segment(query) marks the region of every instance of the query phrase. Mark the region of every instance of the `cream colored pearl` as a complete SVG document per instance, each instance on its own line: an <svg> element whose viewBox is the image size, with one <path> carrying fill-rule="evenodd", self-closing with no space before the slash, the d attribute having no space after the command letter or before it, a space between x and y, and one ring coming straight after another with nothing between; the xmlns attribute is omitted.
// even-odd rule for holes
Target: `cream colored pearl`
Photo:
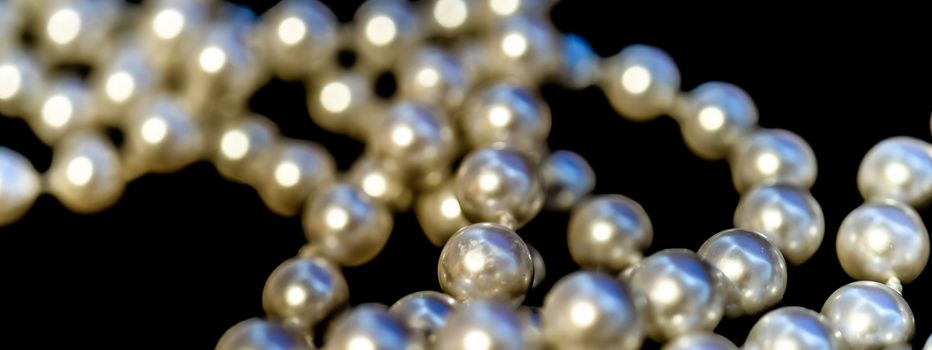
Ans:
<svg viewBox="0 0 932 350"><path fill-rule="evenodd" d="M508 84L496 84L483 89L467 103L465 111L460 121L466 141L474 148L503 145L527 153L533 153L533 149L540 143L545 142L550 132L551 124L551 114L549 108L532 92L518 85Z"/></svg>
<svg viewBox="0 0 932 350"><path fill-rule="evenodd" d="M433 109L417 104L406 102L396 103L388 112L388 115L381 120L368 137L368 145L376 158L385 163L391 163L398 168L404 178L410 179L411 184L437 169L447 168L457 150L457 146L453 128L450 124L446 116Z"/></svg>
<svg viewBox="0 0 932 350"><path fill-rule="evenodd" d="M734 225L739 228L743 228L762 233L770 239L782 252L787 262L793 265L800 265L809 259L818 249L822 242L824 234L824 220L821 208L808 191L786 186L777 185L758 187L744 194L739 201L734 217Z"/></svg>
<svg viewBox="0 0 932 350"><path fill-rule="evenodd" d="M335 133L350 135L354 137L363 138L369 134L369 126L365 122L373 122L364 115L371 113L372 93L370 83L365 77L355 72L332 71L317 78L309 84L307 103L312 121L323 129Z"/></svg>
<svg viewBox="0 0 932 350"><path fill-rule="evenodd" d="M531 254L533 266L533 277L532 281L531 288L536 288L542 283L546 276L546 264L544 259L541 253L537 249L532 246L528 244L527 246Z"/></svg>
<svg viewBox="0 0 932 350"><path fill-rule="evenodd" d="M157 94L157 87L159 82L148 58L138 45L138 43L125 43L117 47L107 62L93 71L91 81L95 119L100 123L111 125L119 125L123 120L133 105L143 98Z"/></svg>
<svg viewBox="0 0 932 350"><path fill-rule="evenodd" d="M624 117L637 121L646 121L668 112L672 107L680 86L680 75L677 67L673 60L663 51L654 47L643 45L633 45L627 47L615 56L603 61L601 69L603 73L600 85L614 108Z"/></svg>
<svg viewBox="0 0 932 350"><path fill-rule="evenodd" d="M265 150L272 148L278 135L278 129L276 125L266 118L255 115L247 115L247 116L224 122L219 127L212 145L213 155L213 162L220 174L231 180L248 184L261 183L261 178L258 161Z"/></svg>
<svg viewBox="0 0 932 350"><path fill-rule="evenodd" d="M484 148L467 155L460 165L455 180L454 191L466 217L475 222L498 222L518 227L530 221L540 210L544 201L542 186L538 178L537 169L532 167L520 154L507 150Z"/></svg>
<svg viewBox="0 0 932 350"><path fill-rule="evenodd" d="M413 9L406 1L384 0L367 2L360 6L355 15L353 21L356 27L354 33L354 44L360 59L363 69L368 69L374 72L394 64L401 55L412 50L420 40L421 33L417 17Z"/></svg>
<svg viewBox="0 0 932 350"><path fill-rule="evenodd" d="M751 188L763 185L780 184L805 189L809 188L815 183L817 172L817 165L815 155L805 140L793 133L785 130L771 129L763 129L755 132L735 147L730 163L735 187L739 192L745 192Z"/></svg>
<svg viewBox="0 0 932 350"><path fill-rule="evenodd" d="M101 135L90 132L82 131L70 134L60 142L56 149L51 166L47 174L50 192L58 198L64 206L77 213L84 214L91 214L101 211L117 202L124 190L124 180L120 161L113 145Z"/></svg>
<svg viewBox="0 0 932 350"><path fill-rule="evenodd" d="M410 294L404 297L391 306L390 311L402 320L410 329L421 332L432 341L434 333L445 325L448 317L458 304L455 299L443 293L432 291L422 291Z"/></svg>
<svg viewBox="0 0 932 350"><path fill-rule="evenodd" d="M333 57L339 45L338 28L338 20L326 5L316 0L305 1L297 0L288 0L278 4L264 14L258 32L258 37L264 50L259 51L267 65L280 77L289 80L301 80L314 71L323 67Z"/></svg>
<svg viewBox="0 0 932 350"><path fill-rule="evenodd" d="M542 350L546 349L545 342L542 332L541 310L537 307L521 306L516 311L517 316L522 326L522 336L525 342L525 346L527 350Z"/></svg>
<svg viewBox="0 0 932 350"><path fill-rule="evenodd" d="M300 257L288 260L283 263L272 272L265 284L262 296L263 307L270 317L298 330L302 333L309 334L317 323L324 319L348 301L349 291L347 284L338 266L322 258L304 258Z"/></svg>
<svg viewBox="0 0 932 350"><path fill-rule="evenodd" d="M491 300L478 300L458 307L448 318L445 326L436 333L436 339L433 349L440 350L475 350L479 349L498 350L527 350L526 343L522 336L522 323L515 314L512 306Z"/></svg>
<svg viewBox="0 0 932 350"><path fill-rule="evenodd" d="M778 303L783 297L787 284L786 264L782 255L776 246L762 234L756 232L738 229L733 229L720 232L707 240L698 251L699 256L707 262L721 271L728 281L735 286L736 293L730 301L736 303L734 310L728 310L731 317L756 314Z"/></svg>
<svg viewBox="0 0 932 350"><path fill-rule="evenodd" d="M743 137L747 136L756 125L758 118L757 108L747 93L738 87L731 84L719 82L710 82L699 86L689 93L686 99L685 115L679 118L684 139L688 147L697 155L702 158L712 160L719 159L725 156L732 147Z"/></svg>
<svg viewBox="0 0 932 350"><path fill-rule="evenodd" d="M424 339L406 327L403 321L388 311L384 305L378 304L364 304L357 307L344 317L336 321L331 332L327 336L324 349L331 350L415 350L425 348Z"/></svg>
<svg viewBox="0 0 932 350"><path fill-rule="evenodd" d="M912 206L923 206L932 199L932 146L925 142L914 138L902 136L885 139L873 147L865 156L858 170L858 188L862 196L867 200L891 199L903 202Z"/></svg>
<svg viewBox="0 0 932 350"><path fill-rule="evenodd" d="M568 232L568 248L575 262L584 267L603 269L616 272L634 264L641 260L643 250L650 246L653 236L652 225L647 214L639 204L629 198L619 195L600 195L581 203L571 211Z"/></svg>
<svg viewBox="0 0 932 350"><path fill-rule="evenodd" d="M98 61L103 48L110 44L111 33L116 25L124 6L122 2L102 0L62 0L49 2L42 10L39 19L35 24L34 31L37 35L43 52L54 61L64 63L92 63Z"/></svg>
<svg viewBox="0 0 932 350"><path fill-rule="evenodd" d="M282 327L261 319L254 318L238 323L225 332L218 342L215 348L217 350L243 350L252 349L275 350L309 350L307 343L298 336Z"/></svg>
<svg viewBox="0 0 932 350"><path fill-rule="evenodd" d="M263 200L270 209L283 216L294 216L308 198L317 194L335 181L336 166L333 157L321 146L313 142L297 140L283 140L262 154L260 161L266 165L259 169L261 181L256 186Z"/></svg>
<svg viewBox="0 0 932 350"><path fill-rule="evenodd" d="M925 226L915 210L905 205L893 202L868 202L853 210L842 222L837 235L836 249L841 265L850 276L856 279L885 282L894 277L904 283L910 282L920 275L928 261L930 247L929 236Z"/></svg>
<svg viewBox="0 0 932 350"><path fill-rule="evenodd" d="M208 5L211 1L152 0L144 2L145 9L136 32L139 38L140 45L145 53L152 61L156 70L163 76L174 72L187 61L193 59L190 55L178 55L177 52L194 52L198 39L209 25L209 19L212 8Z"/></svg>
<svg viewBox="0 0 932 350"><path fill-rule="evenodd" d="M595 175L593 170L585 159L574 152L562 150L558 150L550 154L543 162L540 168L540 173L547 195L547 208L553 210L569 210L589 195L595 185Z"/></svg>
<svg viewBox="0 0 932 350"><path fill-rule="evenodd" d="M31 109L40 99L44 89L45 82L35 58L24 51L17 49L10 48L5 50L0 50L0 113L9 116L27 117L32 113Z"/></svg>
<svg viewBox="0 0 932 350"><path fill-rule="evenodd" d="M822 309L822 314L840 331L848 346L852 349L873 349L908 342L915 332L915 323L912 311L907 303L898 292L885 285L876 282L866 281L860 281L851 283L836 290L825 303Z"/></svg>
<svg viewBox="0 0 932 350"><path fill-rule="evenodd" d="M477 25L484 30L494 30L501 23L515 17L542 17L547 15L547 12L556 1L552 0L475 0L479 5L479 16L477 16Z"/></svg>
<svg viewBox="0 0 932 350"><path fill-rule="evenodd" d="M30 114L27 119L33 131L42 142L49 145L55 145L70 131L87 126L92 123L88 89L81 80L73 76L64 76L58 78L42 92L39 100L32 107Z"/></svg>
<svg viewBox="0 0 932 350"><path fill-rule="evenodd" d="M305 234L310 242L317 244L321 247L321 253L345 266L358 266L372 260L384 247L392 231L393 219L388 209L351 186L344 184L337 184L309 200L305 207L302 217Z"/></svg>
<svg viewBox="0 0 932 350"><path fill-rule="evenodd" d="M471 224L464 216L460 205L454 193L452 182L448 181L443 184L428 191L419 193L415 202L414 209L419 223L427 238L436 246L443 246L450 237L461 228Z"/></svg>
<svg viewBox="0 0 932 350"><path fill-rule="evenodd" d="M438 48L428 46L418 50L405 59L399 62L397 69L397 74L399 97L405 100L436 107L452 112L457 110L464 101L472 83L464 68L457 58ZM464 1L462 0L440 0L440 2L447 1Z"/></svg>
<svg viewBox="0 0 932 350"><path fill-rule="evenodd" d="M825 317L811 310L799 307L783 307L767 313L753 326L742 348L749 350L773 350L796 349L827 350L846 349L847 347L839 332L834 329Z"/></svg>
<svg viewBox="0 0 932 350"><path fill-rule="evenodd" d="M532 256L524 241L513 231L503 226L489 223L481 223L464 227L451 237L442 250L438 265L438 279L444 291L460 301L467 302L477 299L489 298L520 305L532 283L534 270Z"/></svg>
<svg viewBox="0 0 932 350"><path fill-rule="evenodd" d="M729 340L721 335L705 332L695 332L677 338L665 344L660 350L738 350L738 348Z"/></svg>
<svg viewBox="0 0 932 350"><path fill-rule="evenodd" d="M41 191L39 175L27 158L8 148L0 147L0 226L8 225L16 221L26 213L35 201Z"/></svg>
<svg viewBox="0 0 932 350"><path fill-rule="evenodd" d="M403 212L409 208L413 199L413 192L407 185L404 177L396 165L376 158L371 154L366 154L358 158L343 180L350 183L367 196L387 206L396 211Z"/></svg>
<svg viewBox="0 0 932 350"><path fill-rule="evenodd" d="M125 141L125 159L127 171L135 175L150 171L159 172L174 172L203 157L206 143L201 127L188 112L171 97L162 95L150 97L147 101L143 101L129 112L124 129Z"/></svg>
<svg viewBox="0 0 932 350"><path fill-rule="evenodd" d="M481 19L480 17L483 9L480 1L472 0L432 0L427 2L421 10L422 22L432 34L447 38L456 38L474 28Z"/></svg>
<svg viewBox="0 0 932 350"><path fill-rule="evenodd" d="M485 71L493 77L508 79L530 84L537 83L545 76L552 74L559 65L559 47L554 28L540 18L528 16L514 16L504 20L500 25L495 27L485 39L485 52L488 56L488 61L496 63L485 67Z"/></svg>

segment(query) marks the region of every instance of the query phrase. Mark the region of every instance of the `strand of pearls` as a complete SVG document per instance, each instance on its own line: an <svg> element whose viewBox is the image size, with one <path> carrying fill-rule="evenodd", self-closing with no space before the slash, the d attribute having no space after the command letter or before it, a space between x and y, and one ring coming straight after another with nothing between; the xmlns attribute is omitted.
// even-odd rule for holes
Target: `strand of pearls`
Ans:
<svg viewBox="0 0 932 350"><path fill-rule="evenodd" d="M116 203L126 183L147 172L173 172L199 160L210 160L225 178L253 186L270 209L284 216L301 215L309 244L270 274L262 296L266 319L250 319L233 326L218 340L217 349L310 349L322 343L325 349L637 349L646 336L664 343L664 349L736 349L730 341L711 332L723 317L759 314L781 301L787 282L787 265L804 264L822 244L824 215L809 190L816 178L816 159L806 141L790 131L757 128L758 110L744 90L724 82L709 82L687 92L680 91L680 74L673 60L658 48L633 44L611 58L600 59L580 36L559 33L544 19L552 0L431 0L414 7L404 1L370 1L359 8L352 24L340 25L328 8L315 0L285 0L258 18L245 8L210 0L150 0L140 7L106 0L0 0L0 114L23 117L40 140L55 149L52 167L41 176L22 155L0 146L0 226L17 221L41 192L50 192L75 213L96 213ZM821 313L793 306L769 311L752 327L744 349L863 349L904 347L914 334L913 313L899 293L924 270L929 254L929 236L914 207L932 199L932 153L923 141L893 137L869 151L858 173L858 186L867 202L846 217L835 242L842 266L857 282L842 287L827 300ZM531 87L553 80L573 89L599 85L620 115L639 122L670 114L680 125L685 144L701 159L729 161L736 190L741 193L732 228L713 235L698 250L668 249L643 257L654 236L650 219L638 202L618 194L592 195L596 176L583 157L571 151L545 148L552 121L549 108ZM339 267L365 264L381 252L393 228L392 212L413 209L429 240L442 249L437 273L443 292L414 292L390 307L372 303L347 308L349 290ZM338 174L334 159L318 143L284 138L272 121L248 111L247 99L271 77L306 82L309 115L319 127L364 141L367 150L346 174ZM583 270L563 277L547 295L542 308L520 306L527 292L544 278L543 258L515 232L545 208L569 211L568 250ZM371 91L371 82L378 73L390 69L398 76L398 99L384 102ZM332 64L340 47L351 47L360 58L352 71ZM52 67L75 64L92 67L88 79L54 73ZM120 149L100 134L103 127L119 127L127 139ZM35 36L35 49L21 46L17 36L25 30ZM323 341L312 339L317 329L325 329ZM450 165L464 155L456 170Z"/></svg>

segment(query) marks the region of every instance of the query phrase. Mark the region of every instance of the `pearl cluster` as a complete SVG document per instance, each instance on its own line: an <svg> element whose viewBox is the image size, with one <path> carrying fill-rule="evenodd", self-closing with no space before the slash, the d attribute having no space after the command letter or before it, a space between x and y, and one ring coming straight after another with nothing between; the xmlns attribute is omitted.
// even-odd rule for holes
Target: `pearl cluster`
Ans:
<svg viewBox="0 0 932 350"><path fill-rule="evenodd" d="M17 152L0 147L0 226L17 221L43 191L51 193L73 212L96 213L117 202L127 182L148 172L174 172L198 160L210 160L225 178L254 187L269 209L283 216L301 215L308 245L270 274L262 294L266 319L249 319L233 326L219 339L216 349L348 349L637 349L646 337L665 343L664 349L737 349L730 341L711 332L722 318L765 313L749 333L744 349L866 349L903 347L914 335L913 313L899 293L924 270L929 254L929 235L914 208L932 200L932 147L922 141L901 137L882 141L866 155L858 174L858 187L867 202L846 217L837 235L837 254L845 271L858 281L842 287L829 297L820 313L795 306L769 310L782 299L787 283L787 265L803 265L822 244L825 224L821 208L809 192L817 177L816 158L806 141L790 131L757 127L758 110L746 91L725 82L708 82L686 92L680 90L680 72L672 59L658 48L635 44L608 58L599 58L582 37L557 32L546 19L552 0L429 0L415 6L405 1L370 1L359 7L352 24L341 24L326 6L314 0L284 0L258 18L249 9L213 0L149 0L139 6L104 0L0 0L0 113L25 119L39 139L55 149L51 169L41 175ZM655 235L647 213L635 200L618 194L592 195L596 177L584 158L570 150L547 150L552 114L533 86L554 81L572 89L599 86L621 116L637 122L668 115L678 122L687 147L704 160L728 160L739 199L733 228L713 235L697 250L669 249L644 256ZM349 290L340 267L363 265L379 254L392 233L393 213L413 209L429 241L443 247L437 270L442 293L430 290L410 294L390 307L373 303L347 308ZM307 82L307 107L314 122L325 130L364 141L367 150L346 173L338 173L333 157L315 142L284 138L273 122L248 110L247 99L269 78ZM521 306L527 292L544 278L544 259L516 233L544 208L571 212L566 242L572 257L584 270L560 278L539 308ZM376 75L389 69L397 76L399 96L390 102L380 99L370 88ZM353 70L341 67L333 59L340 48L354 49L359 59ZM53 67L72 64L92 67L87 79L53 72ZM119 149L101 134L103 127L118 127L127 139ZM18 35L25 31L35 35L35 47L21 46ZM322 328L325 339L312 338Z"/></svg>

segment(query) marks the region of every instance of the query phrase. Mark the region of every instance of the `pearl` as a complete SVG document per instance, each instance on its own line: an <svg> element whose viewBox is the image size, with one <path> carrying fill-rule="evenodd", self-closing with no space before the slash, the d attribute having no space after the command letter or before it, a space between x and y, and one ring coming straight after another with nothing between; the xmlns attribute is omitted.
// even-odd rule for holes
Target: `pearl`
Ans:
<svg viewBox="0 0 932 350"><path fill-rule="evenodd" d="M302 333L310 333L316 324L347 303L349 295L349 290L346 282L338 266L322 258L314 258L300 257L287 260L275 269L271 274L265 284L262 301L263 307L270 319L275 319L298 330Z"/></svg>
<svg viewBox="0 0 932 350"><path fill-rule="evenodd" d="M549 108L534 94L528 90L516 85L504 84L495 84L483 90L465 106L466 110L461 120L461 126L466 139L473 148L504 145L526 153L533 150L540 143L545 142L551 127L551 116Z"/></svg>
<svg viewBox="0 0 932 350"><path fill-rule="evenodd" d="M574 261L584 267L620 271L640 261L642 251L650 246L653 236L652 225L645 211L637 202L620 195L600 195L581 203L571 211L568 233L568 248Z"/></svg>
<svg viewBox="0 0 932 350"><path fill-rule="evenodd" d="M276 5L263 15L258 34L264 50L259 51L266 64L281 78L289 80L301 80L314 71L322 68L335 54L339 44L337 17L325 5L315 0L306 1L288 0Z"/></svg>
<svg viewBox="0 0 932 350"><path fill-rule="evenodd" d="M736 146L730 164L735 187L740 193L760 185L781 184L806 189L810 188L816 180L817 166L815 155L805 140L793 133L785 130L763 129L755 132L746 140Z"/></svg>
<svg viewBox="0 0 932 350"><path fill-rule="evenodd" d="M116 27L123 6L121 2L102 0L64 0L51 2L43 8L39 20L35 22L39 45L47 56L59 63L92 63L98 61L103 48L110 44L112 30Z"/></svg>
<svg viewBox="0 0 932 350"><path fill-rule="evenodd" d="M842 222L837 235L836 248L840 263L846 272L855 279L885 282L892 278L896 278L906 284L919 276L928 261L930 246L928 233L921 219L914 209L904 205L892 202L868 202L853 210Z"/></svg>
<svg viewBox="0 0 932 350"><path fill-rule="evenodd" d="M124 188L124 182L120 160L113 145L101 135L89 132L79 132L70 134L56 147L51 166L47 174L50 192L58 198L64 206L79 214L90 214L98 212L114 204L122 195Z"/></svg>
<svg viewBox="0 0 932 350"><path fill-rule="evenodd" d="M558 150L550 154L544 161L540 168L540 173L547 195L546 205L548 209L565 211L573 207L589 194L595 186L595 173L586 160L574 152L562 150Z"/></svg>
<svg viewBox="0 0 932 350"><path fill-rule="evenodd" d="M0 4L0 51L3 51L17 39L22 23L22 16L16 12L15 5L11 5L6 1L2 1Z"/></svg>
<svg viewBox="0 0 932 350"><path fill-rule="evenodd" d="M541 350L545 349L545 340L543 337L542 331L541 311L538 307L520 306L516 312L517 316L522 326L522 337L524 338L526 349L533 350Z"/></svg>
<svg viewBox="0 0 932 350"><path fill-rule="evenodd" d="M258 163L264 151L272 147L278 134L278 129L276 125L266 118L255 115L247 115L247 116L227 121L220 125L212 149L214 147L213 162L220 174L230 180L245 183L260 183L262 177L259 173L262 169L257 169Z"/></svg>
<svg viewBox="0 0 932 350"><path fill-rule="evenodd" d="M341 264L347 266L357 266L372 260L382 249L390 236L393 223L392 217L387 209L364 194L346 184L337 184L324 191L319 195L310 198L302 216L304 231L309 241L321 245L323 254Z"/></svg>
<svg viewBox="0 0 932 350"><path fill-rule="evenodd" d="M125 133L125 157L127 172L138 174L150 171L165 173L177 171L199 159L203 154L206 144L201 127L186 110L170 97L162 95L151 98L131 110L126 121Z"/></svg>
<svg viewBox="0 0 932 350"><path fill-rule="evenodd" d="M39 175L27 158L8 148L0 147L0 226L8 225L16 221L26 213L35 201L41 191Z"/></svg>
<svg viewBox="0 0 932 350"><path fill-rule="evenodd" d="M788 186L776 185L755 188L741 197L734 215L734 226L762 233L780 249L787 262L793 265L800 265L809 259L818 249L822 242L824 234L824 217L820 206L808 191Z"/></svg>
<svg viewBox="0 0 932 350"><path fill-rule="evenodd" d="M465 302L480 298L491 298L519 305L524 298L532 283L534 271L532 256L526 244L515 232L501 225L488 223L480 223L464 227L451 237L442 250L438 266L438 277L443 290L458 300Z"/></svg>
<svg viewBox="0 0 932 350"><path fill-rule="evenodd" d="M336 175L336 167L334 158L321 146L314 142L298 140L284 140L263 153L260 162L267 164L260 170L262 181L256 185L261 197L268 207L278 214L285 216L294 216L307 199L321 191L335 181Z"/></svg>
<svg viewBox="0 0 932 350"><path fill-rule="evenodd" d="M192 57L188 55L178 55L177 52L194 52L197 41L208 26L211 9L207 1L152 0L144 2L145 10L136 32L139 38L140 45L145 53L151 60L156 70L163 76L173 72Z"/></svg>
<svg viewBox="0 0 932 350"><path fill-rule="evenodd" d="M400 98L417 103L441 108L448 111L455 111L463 102L471 86L471 81L460 61L455 57L436 47L425 47L418 50L406 59L399 62L397 73L398 86Z"/></svg>
<svg viewBox="0 0 932 350"><path fill-rule="evenodd" d="M93 71L91 81L95 118L104 124L119 125L122 120L134 104L144 97L156 94L158 82L149 60L136 43L119 45L111 59Z"/></svg>
<svg viewBox="0 0 932 350"><path fill-rule="evenodd" d="M792 307L784 307L768 312L753 326L742 349L753 350L772 350L795 349L829 350L846 348L844 341L825 317L813 311L804 308L790 306Z"/></svg>
<svg viewBox="0 0 932 350"><path fill-rule="evenodd" d="M550 0L477 0L480 5L479 11L480 15L476 17L482 29L488 30L496 28L501 23L515 17L541 17L546 16L549 9L556 1Z"/></svg>
<svg viewBox="0 0 932 350"><path fill-rule="evenodd" d="M522 336L522 325L511 306L494 301L481 299L457 307L448 318L445 326L436 333L436 338L433 349L440 350L522 350L526 349L524 340Z"/></svg>
<svg viewBox="0 0 932 350"><path fill-rule="evenodd" d="M599 58L595 53L590 45L583 37L573 34L565 34L561 43L561 61L557 73L562 84L572 89L582 89L590 86L596 83L599 77Z"/></svg>
<svg viewBox="0 0 932 350"><path fill-rule="evenodd" d="M455 38L458 34L462 34L473 27L478 19L481 9L481 5L479 1L469 0L431 0L425 7L426 11L429 15L425 15L425 24L433 34L449 38Z"/></svg>
<svg viewBox="0 0 932 350"><path fill-rule="evenodd" d="M611 277L597 272L578 271L560 279L545 297L542 316L543 332L555 349L639 349L643 341L644 323L643 318L639 315L635 299L628 290Z"/></svg>
<svg viewBox="0 0 932 350"><path fill-rule="evenodd" d="M486 66L484 71L497 78L503 78L519 80L525 83L536 83L543 77L556 70L559 64L559 45L552 27L540 18L528 16L513 16L505 20L499 25L486 37L485 41L487 60L496 64Z"/></svg>
<svg viewBox="0 0 932 350"><path fill-rule="evenodd" d="M414 194L405 182L406 179L396 165L376 158L371 154L365 154L357 160L346 175L345 181L353 185L366 195L396 211L406 211L410 206Z"/></svg>
<svg viewBox="0 0 932 350"><path fill-rule="evenodd" d="M538 178L536 169L532 168L522 156L512 151L499 149L486 148L469 153L460 165L455 180L454 191L466 217L475 223L484 221L514 224L519 227L534 217L540 210L544 201L542 186Z"/></svg>
<svg viewBox="0 0 932 350"><path fill-rule="evenodd" d="M421 332L428 336L428 340L432 338L434 333L446 324L447 319L457 305L456 300L445 294L433 291L422 291L407 295L391 306L390 311L402 320L410 329Z"/></svg>
<svg viewBox="0 0 932 350"><path fill-rule="evenodd" d="M330 350L406 350L421 349L424 341L406 327L403 321L388 311L385 306L378 304L364 304L355 308L347 315L337 321L326 340L324 348Z"/></svg>
<svg viewBox="0 0 932 350"><path fill-rule="evenodd" d="M454 194L452 181L445 183L429 191L420 193L415 201L414 210L420 225L428 239L436 246L443 246L450 237L461 228L467 226L470 222L464 217L459 202Z"/></svg>
<svg viewBox="0 0 932 350"><path fill-rule="evenodd" d="M76 77L67 75L57 79L42 92L40 99L27 119L33 131L42 142L49 145L55 145L71 130L77 129L92 124L92 118L87 88L81 80Z"/></svg>
<svg viewBox="0 0 932 350"><path fill-rule="evenodd" d="M353 20L357 25L357 29L354 33L354 41L355 47L363 66L374 71L393 65L401 55L412 50L420 40L420 32L418 20L413 8L405 1L386 0L380 1L367 2L360 6L355 15Z"/></svg>
<svg viewBox="0 0 932 350"><path fill-rule="evenodd" d="M282 327L258 318L254 318L238 323L225 332L218 342L215 350L249 350L253 349L274 350L309 350L308 346L301 338Z"/></svg>
<svg viewBox="0 0 932 350"><path fill-rule="evenodd" d="M863 197L867 200L891 199L903 202L912 206L924 206L932 197L932 149L926 142L910 137L901 136L886 139L874 146L865 156L858 170L858 188Z"/></svg>
<svg viewBox="0 0 932 350"><path fill-rule="evenodd" d="M727 83L717 82L711 82L700 85L688 94L685 108L686 114L680 118L681 130L687 146L699 157L710 160L720 159L743 137L750 133L756 125L758 118L758 113L753 101L743 90L736 86Z"/></svg>
<svg viewBox="0 0 932 350"><path fill-rule="evenodd" d="M367 120L363 115L370 112L370 104L373 98L370 83L361 75L355 72L330 72L309 83L310 85L307 102L312 121L322 128L333 133L344 134L362 138L368 135L370 125L364 124Z"/></svg>
<svg viewBox="0 0 932 350"><path fill-rule="evenodd" d="M660 350L739 350L729 339L717 334L701 332L697 332L681 336L665 344Z"/></svg>
<svg viewBox="0 0 932 350"><path fill-rule="evenodd" d="M539 251L532 246L528 244L527 246L531 254L533 266L533 277L532 281L531 288L536 288L542 283L546 276L546 265L543 257Z"/></svg>
<svg viewBox="0 0 932 350"><path fill-rule="evenodd" d="M0 113L9 116L28 116L31 112L30 108L39 101L44 89L44 82L43 77L40 73L40 69L36 59L24 51L12 49L0 52Z"/></svg>
<svg viewBox="0 0 932 350"><path fill-rule="evenodd" d="M668 112L672 107L680 87L680 73L674 61L663 51L654 47L643 45L630 45L616 55L603 61L601 69L604 72L600 84L613 107L623 116L633 121L647 121Z"/></svg>
<svg viewBox="0 0 932 350"><path fill-rule="evenodd" d="M860 281L851 283L836 290L828 299L822 309L822 313L841 333L848 346L853 349L873 349L908 342L912 337L915 331L914 318L910 307L900 294L887 286L876 282L866 281Z"/></svg>
<svg viewBox="0 0 932 350"><path fill-rule="evenodd" d="M413 179L420 179L434 170L448 167L455 153L457 147L454 132L446 117L424 106L407 102L401 102L391 107L386 117L382 119L376 127L372 129L368 144L374 156L385 161L396 164L403 176Z"/></svg>
<svg viewBox="0 0 932 350"><path fill-rule="evenodd" d="M751 315L756 314L778 303L783 297L787 283L786 264L782 255L776 246L762 234L756 232L739 229L731 229L719 233L713 236L704 243L698 251L699 256L707 262L721 271L724 275L736 288L737 294L733 296L733 302L737 303L737 307L733 312L729 312L729 316L736 317L743 314Z"/></svg>
<svg viewBox="0 0 932 350"><path fill-rule="evenodd" d="M670 339L694 331L712 331L722 318L726 299L725 290L717 281L713 271L716 270L693 252L683 249L667 249L656 253L643 260L626 273L627 283L635 293L647 299L647 306L643 310L647 320L647 333L652 339L660 341Z"/></svg>

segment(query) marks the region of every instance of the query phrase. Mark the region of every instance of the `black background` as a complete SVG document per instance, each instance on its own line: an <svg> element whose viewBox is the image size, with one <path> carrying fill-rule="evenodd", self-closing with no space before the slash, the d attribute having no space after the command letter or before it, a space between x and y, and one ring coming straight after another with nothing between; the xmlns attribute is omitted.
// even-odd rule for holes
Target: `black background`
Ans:
<svg viewBox="0 0 932 350"><path fill-rule="evenodd" d="M299 218L280 218L266 209L252 188L223 181L208 163L198 163L174 175L147 175L129 184L120 203L98 215L73 215L49 195L43 195L22 221L0 229L0 316L4 342L27 342L41 347L62 346L210 348L228 327L241 320L262 315L261 291L268 274L281 262L294 255L305 241ZM830 9L754 7L685 8L668 3L649 7L577 0L560 3L551 14L558 29L583 35L601 56L612 55L628 44L645 43L665 49L679 65L684 91L714 79L742 86L754 99L760 112L761 127L789 129L809 141L818 158L819 176L812 192L825 212L826 234L820 251L804 265L790 268L788 291L779 306L798 305L817 310L834 290L852 280L840 268L834 249L835 235L842 218L862 202L856 186L857 167L867 150L882 139L898 135L930 139L932 60L927 23L907 9L892 13L870 9ZM546 85L541 92L554 112L550 148L574 150L588 159L597 174L596 193L621 193L640 202L651 217L656 236L648 253L672 247L696 249L712 234L731 227L737 198L726 162L701 161L685 147L675 122L667 117L644 123L632 123L616 115L598 88L570 91ZM412 213L396 214L395 231L382 254L365 266L345 269L353 303L374 302L389 304L410 292L437 288L436 263L440 251L424 237ZM329 135L309 122L301 84L272 82L252 99L251 108L275 120L286 136L317 141L328 147L344 170L362 150L362 145L342 136ZM518 232L544 255L548 267L545 283L529 294L526 304L540 305L544 295L558 278L577 269L565 248L567 213L545 212ZM52 151L38 142L21 120L0 118L0 145L22 152L43 172L48 166ZM916 316L915 348L920 348L932 330L932 308L923 299L932 292L932 271L928 271L903 290ZM723 320L716 330L740 345L757 317ZM359 1L328 1L341 21L350 21ZM276 1L241 1L262 12ZM926 222L932 222L932 210L918 210Z"/></svg>

